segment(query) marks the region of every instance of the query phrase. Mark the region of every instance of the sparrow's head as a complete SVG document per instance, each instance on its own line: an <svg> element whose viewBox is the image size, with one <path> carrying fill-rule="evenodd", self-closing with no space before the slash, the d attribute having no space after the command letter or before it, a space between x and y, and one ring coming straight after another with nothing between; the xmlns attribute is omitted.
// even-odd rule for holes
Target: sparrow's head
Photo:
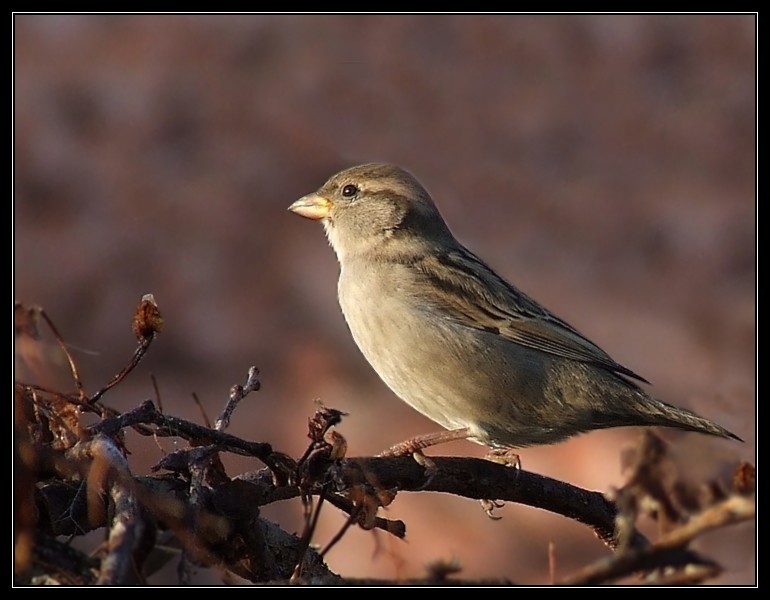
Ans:
<svg viewBox="0 0 770 600"><path fill-rule="evenodd" d="M374 251L386 253L394 238L413 237L421 243L444 240L451 235L429 194L411 174L399 167L389 164L370 163L349 168L334 175L315 192L307 195L292 204L288 209L301 216L322 222L330 242L341 263L347 257Z"/></svg>

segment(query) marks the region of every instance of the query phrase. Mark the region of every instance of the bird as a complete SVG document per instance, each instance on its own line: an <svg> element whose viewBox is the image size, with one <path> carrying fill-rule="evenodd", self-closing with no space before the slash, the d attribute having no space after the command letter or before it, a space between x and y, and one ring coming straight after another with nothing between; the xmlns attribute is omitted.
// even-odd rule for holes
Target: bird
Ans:
<svg viewBox="0 0 770 600"><path fill-rule="evenodd" d="M454 237L428 192L412 174L399 166L385 163L369 163L350 167L331 176L319 189L290 204L290 212L321 223L339 263L338 300L352 337L366 360L395 395L444 429L415 442L405 453L448 440L465 438L499 451L560 442L575 435L606 428L626 426L663 426L737 440L741 439L717 423L655 397L641 386L650 382L612 358L583 334L507 281Z"/></svg>

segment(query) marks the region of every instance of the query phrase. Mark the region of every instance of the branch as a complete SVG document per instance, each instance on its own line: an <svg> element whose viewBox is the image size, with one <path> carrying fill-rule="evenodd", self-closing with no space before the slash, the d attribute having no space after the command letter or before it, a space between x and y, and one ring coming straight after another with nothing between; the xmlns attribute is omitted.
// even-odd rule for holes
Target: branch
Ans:
<svg viewBox="0 0 770 600"><path fill-rule="evenodd" d="M136 560L135 552L142 540L145 529L145 525L140 515L140 509L133 491L134 481L124 456L111 439L103 435L98 435L92 440L79 443L67 453L69 458L78 463L89 461L87 482L88 496L87 505L89 520L94 520L104 515L104 498L108 494L114 508L112 517L109 521L109 532L106 551L103 557L97 583L103 585L123 585L137 582L138 572L141 562Z"/></svg>
<svg viewBox="0 0 770 600"><path fill-rule="evenodd" d="M103 420L87 428L86 432L91 435L101 434L114 435L125 427L132 427L139 424L155 424L159 429L153 433L161 437L176 436L193 442L197 445L215 445L218 449L232 452L240 455L257 457L268 466L274 466L275 461L271 459L273 452L271 445L267 443L247 441L227 433L210 428L176 417L164 415L157 410L152 401L146 400L138 407L121 415Z"/></svg>
<svg viewBox="0 0 770 600"><path fill-rule="evenodd" d="M585 490L576 486L541 475L509 467L483 459L450 457L431 457L437 468L434 476L426 482L425 469L410 457L360 457L342 460L342 479L354 483L368 483L379 489L393 489L401 491L430 491L448 493L474 499L494 499L519 503L549 511L577 521L590 527L603 542L614 549L621 540L616 539L615 528L616 507L599 492ZM630 541L632 546L644 545L647 541L636 531Z"/></svg>

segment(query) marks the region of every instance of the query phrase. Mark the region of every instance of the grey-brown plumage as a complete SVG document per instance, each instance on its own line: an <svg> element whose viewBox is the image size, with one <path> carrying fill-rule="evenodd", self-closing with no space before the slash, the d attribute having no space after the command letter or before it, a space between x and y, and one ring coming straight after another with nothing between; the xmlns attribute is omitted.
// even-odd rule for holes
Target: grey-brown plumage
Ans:
<svg viewBox="0 0 770 600"><path fill-rule="evenodd" d="M386 164L366 164L347 169L331 177L318 191L295 202L289 209L306 218L321 220L341 267L338 288L339 304L358 347L381 378L402 400L447 429L469 428L470 438L493 447L510 448L557 442L578 433L615 426L667 426L729 438L740 439L716 423L652 397L635 383L647 381L619 363L576 330L500 277L453 237L427 192L413 176L399 167Z"/></svg>

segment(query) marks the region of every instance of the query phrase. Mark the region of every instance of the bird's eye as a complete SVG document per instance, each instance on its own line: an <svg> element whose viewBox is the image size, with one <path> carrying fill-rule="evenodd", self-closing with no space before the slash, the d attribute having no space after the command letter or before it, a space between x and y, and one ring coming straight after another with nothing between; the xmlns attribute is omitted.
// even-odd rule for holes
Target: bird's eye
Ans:
<svg viewBox="0 0 770 600"><path fill-rule="evenodd" d="M351 184L346 184L342 189L342 193L343 197L350 198L357 194L358 189L355 185Z"/></svg>

